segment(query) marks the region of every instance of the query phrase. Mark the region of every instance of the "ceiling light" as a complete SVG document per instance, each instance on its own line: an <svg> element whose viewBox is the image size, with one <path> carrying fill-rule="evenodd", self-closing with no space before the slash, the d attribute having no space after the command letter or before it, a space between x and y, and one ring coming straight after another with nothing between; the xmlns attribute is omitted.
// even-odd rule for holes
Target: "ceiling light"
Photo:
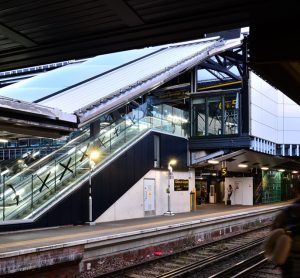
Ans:
<svg viewBox="0 0 300 278"><path fill-rule="evenodd" d="M1 138L0 139L0 143L7 143L9 141L7 139Z"/></svg>
<svg viewBox="0 0 300 278"><path fill-rule="evenodd" d="M173 159L169 161L169 165L176 165L177 161L178 160Z"/></svg>
<svg viewBox="0 0 300 278"><path fill-rule="evenodd" d="M211 159L207 161L209 164L219 164L219 161Z"/></svg>
<svg viewBox="0 0 300 278"><path fill-rule="evenodd" d="M237 167L243 168L247 168L249 166L246 164L241 163L237 165L239 166Z"/></svg>
<svg viewBox="0 0 300 278"><path fill-rule="evenodd" d="M299 172L295 170L291 172L293 173L291 174L297 174Z"/></svg>
<svg viewBox="0 0 300 278"><path fill-rule="evenodd" d="M278 169L279 172L285 172L285 169Z"/></svg>
<svg viewBox="0 0 300 278"><path fill-rule="evenodd" d="M269 167L267 167L263 166L262 168L261 166L261 170L269 170Z"/></svg>
<svg viewBox="0 0 300 278"><path fill-rule="evenodd" d="M5 175L9 173L9 169L4 170L6 171L1 172L1 176Z"/></svg>

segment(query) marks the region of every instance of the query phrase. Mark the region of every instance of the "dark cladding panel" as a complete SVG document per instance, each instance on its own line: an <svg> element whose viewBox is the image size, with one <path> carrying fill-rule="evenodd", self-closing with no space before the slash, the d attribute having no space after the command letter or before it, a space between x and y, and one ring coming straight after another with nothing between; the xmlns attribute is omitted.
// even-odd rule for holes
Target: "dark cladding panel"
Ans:
<svg viewBox="0 0 300 278"><path fill-rule="evenodd" d="M240 136L224 137L220 137L214 136L216 137L203 138L197 139L199 138L191 138L189 141L189 150L191 151L195 151L209 149L223 149L227 148L231 149L250 148L251 141L251 137L249 136Z"/></svg>
<svg viewBox="0 0 300 278"><path fill-rule="evenodd" d="M224 39L226 40L240 38L241 33L241 29L239 28L237 29L227 30L219 32L209 33L204 36L208 38L212 37L219 36Z"/></svg>
<svg viewBox="0 0 300 278"><path fill-rule="evenodd" d="M161 134L161 165L163 169L167 169L169 161L172 159L176 159L177 161L176 166L174 166L174 170L186 170L187 168L187 141L185 138L181 138L173 136L169 136L164 134Z"/></svg>

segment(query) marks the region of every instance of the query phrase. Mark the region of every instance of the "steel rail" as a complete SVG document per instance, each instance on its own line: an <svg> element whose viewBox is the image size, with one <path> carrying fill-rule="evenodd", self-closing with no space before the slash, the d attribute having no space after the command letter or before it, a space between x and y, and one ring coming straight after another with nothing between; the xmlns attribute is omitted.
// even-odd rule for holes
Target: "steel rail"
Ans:
<svg viewBox="0 0 300 278"><path fill-rule="evenodd" d="M232 266L209 277L210 278L222 278L229 277L234 278L245 277L256 268L261 265L267 263L268 259L264 257L264 252L262 251L257 254L247 259L235 264Z"/></svg>
<svg viewBox="0 0 300 278"><path fill-rule="evenodd" d="M156 276L156 278L162 278L179 277L183 275L185 275L192 272L200 270L220 261L242 252L246 251L263 243L265 239L266 238L261 238L263 239L258 239L246 244L221 253L204 259L197 262L192 263L186 266L181 267L167 273L161 274L163 275Z"/></svg>

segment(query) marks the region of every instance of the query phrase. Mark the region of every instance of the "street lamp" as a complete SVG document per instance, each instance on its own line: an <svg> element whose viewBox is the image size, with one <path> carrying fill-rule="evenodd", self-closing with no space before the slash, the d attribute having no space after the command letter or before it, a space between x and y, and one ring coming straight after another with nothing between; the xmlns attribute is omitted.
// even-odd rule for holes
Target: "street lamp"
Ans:
<svg viewBox="0 0 300 278"><path fill-rule="evenodd" d="M100 153L98 150L94 149L94 151L93 149L89 155L89 223L91 224L93 220L92 213L92 187L91 174L94 169L96 162L99 158L100 157Z"/></svg>
<svg viewBox="0 0 300 278"><path fill-rule="evenodd" d="M171 210L170 207L170 184L172 176L173 170L172 165L174 165L178 162L174 159L173 158L170 162L169 160L168 167L168 172L169 170L168 175L169 173L168 180L168 186L167 190L168 198L168 209L166 213L163 214L166 215L170 216L175 215Z"/></svg>

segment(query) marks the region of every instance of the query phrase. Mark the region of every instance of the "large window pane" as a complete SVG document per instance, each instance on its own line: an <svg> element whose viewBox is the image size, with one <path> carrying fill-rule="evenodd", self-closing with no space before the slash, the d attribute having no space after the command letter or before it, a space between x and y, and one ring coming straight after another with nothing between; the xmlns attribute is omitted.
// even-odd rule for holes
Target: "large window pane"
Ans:
<svg viewBox="0 0 300 278"><path fill-rule="evenodd" d="M229 95L225 95L224 98L224 134L238 134L238 124L239 120L238 115L239 114L238 109L238 94L231 94Z"/></svg>
<svg viewBox="0 0 300 278"><path fill-rule="evenodd" d="M193 110L193 135L196 136L204 136L206 135L205 128L206 124L205 123L206 107L205 98L201 98L194 101Z"/></svg>
<svg viewBox="0 0 300 278"><path fill-rule="evenodd" d="M208 119L207 126L207 135L221 135L222 133L222 98L220 97L211 97L207 99L208 104L207 105L207 121Z"/></svg>
<svg viewBox="0 0 300 278"><path fill-rule="evenodd" d="M192 136L207 136L230 135L239 134L239 93L227 92L220 95L213 94L200 97L192 99Z"/></svg>

